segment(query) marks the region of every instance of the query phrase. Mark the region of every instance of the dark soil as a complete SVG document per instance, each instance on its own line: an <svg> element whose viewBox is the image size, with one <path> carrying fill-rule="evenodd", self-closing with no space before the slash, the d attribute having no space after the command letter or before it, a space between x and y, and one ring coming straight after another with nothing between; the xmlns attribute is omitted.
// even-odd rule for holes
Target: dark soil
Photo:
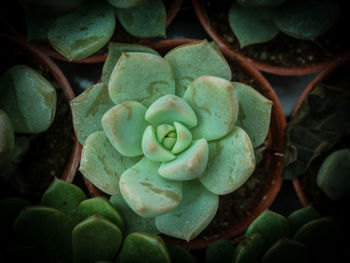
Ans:
<svg viewBox="0 0 350 263"><path fill-rule="evenodd" d="M238 41L230 27L228 21L228 13L233 1L217 1L209 0L205 2L205 8L211 25L215 30L226 42L230 44L233 50L246 56L247 57L259 62L275 66L292 67L301 67L327 61L344 51L349 49L350 45L350 38L348 33L347 35L350 16L346 11L350 9L344 6L346 1L340 1L341 5L341 15L335 25L326 33L314 41L308 41L295 39L280 32L274 39L266 43L256 44L241 48Z"/></svg>
<svg viewBox="0 0 350 263"><path fill-rule="evenodd" d="M13 65L23 64L31 67L37 70L47 79L51 82L56 89L57 97L57 106L54 121L47 131L37 135L16 134L16 139L23 137L29 140L29 149L19 161L17 169L11 180L1 184L0 192L1 197L19 196L35 203L39 201L43 193L55 177L60 177L66 165L69 161L71 155L73 143L73 130L69 103L65 97L61 88L50 73L40 64L34 59L28 56L19 49L14 49L7 46L2 56L1 74Z"/></svg>

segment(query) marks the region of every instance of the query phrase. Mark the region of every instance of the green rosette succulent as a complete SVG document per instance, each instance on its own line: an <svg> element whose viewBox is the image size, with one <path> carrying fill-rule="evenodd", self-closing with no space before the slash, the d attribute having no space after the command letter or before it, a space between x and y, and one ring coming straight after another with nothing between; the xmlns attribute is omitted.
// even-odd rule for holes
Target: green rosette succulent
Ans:
<svg viewBox="0 0 350 263"><path fill-rule="evenodd" d="M247 85L231 81L231 68L221 53L205 40L180 46L170 51L164 57L154 54L142 52L122 52L107 82L98 83L71 101L75 131L79 140L83 145L80 167L82 174L100 190L126 203L136 217L141 217L155 226L158 231L167 235L189 241L197 236L213 220L219 205L219 195L231 193L245 183L255 169L254 148L263 143L268 132L272 102Z"/></svg>

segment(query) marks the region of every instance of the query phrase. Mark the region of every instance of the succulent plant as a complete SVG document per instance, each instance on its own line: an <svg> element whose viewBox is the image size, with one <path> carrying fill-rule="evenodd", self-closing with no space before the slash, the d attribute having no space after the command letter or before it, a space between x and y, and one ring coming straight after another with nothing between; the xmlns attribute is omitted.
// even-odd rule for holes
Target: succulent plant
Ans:
<svg viewBox="0 0 350 263"><path fill-rule="evenodd" d="M39 206L34 206L22 198L9 198L0 200L0 208L5 211L7 216L2 218L2 227L5 232L4 240L10 241L12 235L16 238L9 243L4 254L6 259L13 262L17 259L16 253L21 253L20 258L30 256L41 262L52 260L63 262L88 262L105 261L130 262L176 262L176 258L182 258L194 263L194 257L187 251L175 245L171 245L170 254L164 241L158 236L147 233L135 232L128 235L124 233L124 221L118 212L105 197L97 197L88 199L83 191L75 185L56 178L43 195ZM13 226L13 234L11 231Z"/></svg>
<svg viewBox="0 0 350 263"><path fill-rule="evenodd" d="M227 255L234 254L230 258L223 262L244 263L261 262L265 263L270 262L332 262L337 256L335 252L336 247L340 239L339 227L335 220L329 217L323 217L310 205L292 212L287 218L270 210L266 210L257 217L248 228L246 232L243 240L237 242L234 249L232 241L224 241L217 242L215 246L207 247L207 254L216 255L221 254L224 250ZM210 258L206 257L208 263Z"/></svg>
<svg viewBox="0 0 350 263"><path fill-rule="evenodd" d="M272 102L247 85L231 81L231 70L223 55L205 40L180 46L172 50L163 58L158 55L144 52L127 52L128 46L122 46L117 53L118 59L109 57L108 61L118 61L110 74L107 73L112 66L105 67L104 82L98 83L71 101L74 127L78 139L83 145L80 167L82 174L100 190L112 196L113 201L122 207L124 201L132 211L133 217L144 217L148 223L162 233L189 241L198 235L210 222L218 211L219 195L231 193L241 186L251 175L255 167L254 148L263 143L268 132Z"/></svg>
<svg viewBox="0 0 350 263"><path fill-rule="evenodd" d="M37 134L42 132L49 128L54 118L56 109L56 91L52 84L37 71L25 65L16 65L7 70L0 79L0 158L1 176L3 179L12 175L21 156L25 153L28 148L28 141L22 137L17 139L14 134Z"/></svg>
<svg viewBox="0 0 350 263"><path fill-rule="evenodd" d="M336 1L330 1L326 0L318 1L312 0L308 1L296 0L298 1L286 0L273 1L268 0L264 1L260 0L240 0L234 2L229 11L229 24L238 39L241 48L249 45L266 42L274 38L281 32L291 37L304 40L314 40L329 30L336 21L340 13L340 9Z"/></svg>
<svg viewBox="0 0 350 263"><path fill-rule="evenodd" d="M47 41L54 49L65 57L70 60L79 60L87 57L95 53L103 47L111 38L115 31L116 23L116 17L127 32L133 36L143 38L160 36L165 37L166 13L165 6L161 0L137 0L129 1L109 0L100 1L96 0L56 1L50 1L50 5L45 1L38 0L30 1L23 1L26 9L26 19L29 41Z"/></svg>

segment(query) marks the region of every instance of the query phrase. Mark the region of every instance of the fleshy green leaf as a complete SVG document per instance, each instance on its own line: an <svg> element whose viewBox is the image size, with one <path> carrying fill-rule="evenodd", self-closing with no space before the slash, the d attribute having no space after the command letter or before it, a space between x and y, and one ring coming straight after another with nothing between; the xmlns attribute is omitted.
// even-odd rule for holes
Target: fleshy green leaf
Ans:
<svg viewBox="0 0 350 263"><path fill-rule="evenodd" d="M290 231L289 236L293 237L294 235L302 226L310 221L320 218L321 216L316 210L314 207L309 205L309 206L304 207L295 211L288 216L287 219L289 223L290 229Z"/></svg>
<svg viewBox="0 0 350 263"><path fill-rule="evenodd" d="M214 217L217 211L219 202L218 196L210 192L197 180L191 180L193 181L184 182L183 197L181 203L173 210L164 215L156 217L155 221L157 229L166 235L182 239L188 241L196 237L211 221Z"/></svg>
<svg viewBox="0 0 350 263"><path fill-rule="evenodd" d="M41 199L40 204L44 206L51 207L57 209L61 211L69 217L74 224L76 221L76 214L79 203L86 199L85 193L77 186L71 183L66 182L60 179L55 179L44 193Z"/></svg>
<svg viewBox="0 0 350 263"><path fill-rule="evenodd" d="M169 62L174 72L176 84L176 95L182 97L186 90L189 83L195 79L202 76L215 76L230 80L232 76L230 67L224 57L217 52L206 40L204 40L188 44L185 44L175 48L165 55L165 59Z"/></svg>
<svg viewBox="0 0 350 263"><path fill-rule="evenodd" d="M86 140L83 147L80 165L79 169L86 178L102 191L112 195L117 195L120 193L119 188L119 179L122 173L139 161L140 157L125 157L118 152L112 145L103 131L97 132L90 135Z"/></svg>
<svg viewBox="0 0 350 263"><path fill-rule="evenodd" d="M153 161L162 162L169 161L175 159L175 155L173 154L167 149L162 145L158 141L155 129L153 126L149 125L144 132L144 133L142 137L142 149L144 154L148 159Z"/></svg>
<svg viewBox="0 0 350 263"><path fill-rule="evenodd" d="M281 263L279 262L288 263L294 263L296 262L305 263L309 262L308 257L308 252L306 248L302 243L292 240L285 238L286 239L281 239L276 242L265 254L262 259L262 263Z"/></svg>
<svg viewBox="0 0 350 263"><path fill-rule="evenodd" d="M9 159L11 154L14 149L15 143L15 138L14 129L10 120L7 115L4 111L0 109L0 168L3 163L4 163Z"/></svg>
<svg viewBox="0 0 350 263"><path fill-rule="evenodd" d="M120 179L120 190L124 199L133 210L138 214L144 217L154 217L168 212L176 207L180 202L182 198L182 182L171 181L161 177L158 173L159 163L143 158L141 161L123 173Z"/></svg>
<svg viewBox="0 0 350 263"><path fill-rule="evenodd" d="M59 17L51 27L48 33L48 39L53 48L57 50L61 54L70 60L79 60L87 57L93 54L103 47L110 40L115 28L115 19L114 8L104 1L84 1L84 3L76 10L72 13Z"/></svg>
<svg viewBox="0 0 350 263"><path fill-rule="evenodd" d="M89 262L94 263L97 261L112 261L115 257L122 243L122 233L118 227L114 224L106 219L96 215L86 219L80 223L73 229L72 236L73 250L74 262L78 262L87 263Z"/></svg>
<svg viewBox="0 0 350 263"><path fill-rule="evenodd" d="M250 7L258 8L261 7L266 7L277 6L282 4L287 0L237 0L238 3L243 6Z"/></svg>
<svg viewBox="0 0 350 263"><path fill-rule="evenodd" d="M94 215L98 215L103 217L113 223L123 232L124 230L124 223L122 218L118 211L114 208L112 204L104 197L94 197L96 198L92 198L82 201L79 205L77 211L77 216L80 222L89 217Z"/></svg>
<svg viewBox="0 0 350 263"><path fill-rule="evenodd" d="M159 168L159 174L164 177L170 180L175 180L186 181L195 179L202 175L207 165L209 153L209 147L207 142L204 138L199 140L193 141L191 145L183 152L176 156L176 159L168 162L163 162Z"/></svg>
<svg viewBox="0 0 350 263"><path fill-rule="evenodd" d="M249 45L266 42L274 38L278 34L279 30L273 20L277 9L271 8L250 8L242 6L237 2L234 2L229 11L228 20L231 28L235 35L238 39L241 48Z"/></svg>
<svg viewBox="0 0 350 263"><path fill-rule="evenodd" d="M166 25L166 10L162 0L143 0L141 3L134 7L126 8L116 8L116 15L119 21L127 32L132 35L141 38L163 36L161 37L165 37Z"/></svg>
<svg viewBox="0 0 350 263"><path fill-rule="evenodd" d="M321 166L318 172L316 180L318 186L330 199L335 200L339 200L346 196L350 194L350 148L346 148L331 153L324 161Z"/></svg>
<svg viewBox="0 0 350 263"><path fill-rule="evenodd" d="M206 250L206 263L227 262L231 262L232 260L235 245L234 245L232 241L226 240L220 240L210 244L209 245Z"/></svg>
<svg viewBox="0 0 350 263"><path fill-rule="evenodd" d="M106 60L103 66L102 72L102 76L101 78L103 82L108 83L109 81L114 68L123 52L143 52L152 54L156 55L160 55L156 51L148 47L136 44L118 43L110 42L108 46L108 55Z"/></svg>
<svg viewBox="0 0 350 263"><path fill-rule="evenodd" d="M70 261L72 256L72 224L68 217L60 211L56 209L45 207L28 207L20 213L15 222L13 228L15 237L21 244L26 245L33 246L45 254L50 258L54 259Z"/></svg>
<svg viewBox="0 0 350 263"><path fill-rule="evenodd" d="M235 127L230 134L221 140L215 141L209 143L209 156L207 168L199 179L204 186L210 191L219 195L227 194L233 192L245 183L253 172L255 168L255 161L254 150L247 134L240 127Z"/></svg>
<svg viewBox="0 0 350 263"><path fill-rule="evenodd" d="M37 71L25 65L16 65L6 71L0 80L0 108L6 112L11 121L16 132L23 133L40 133L48 129L54 119L56 108L56 92L51 83L47 80Z"/></svg>
<svg viewBox="0 0 350 263"><path fill-rule="evenodd" d="M304 173L308 168L311 162L319 156L329 150L346 135L350 133L350 98L350 93L347 84L336 87L323 84L320 83L312 90L302 103L298 111L288 123L286 131L286 151L284 161L285 167L283 176L287 179L291 179ZM348 72L343 73L348 74Z"/></svg>
<svg viewBox="0 0 350 263"><path fill-rule="evenodd" d="M242 128L249 136L252 142L254 148L260 146L264 141L268 133L270 124L271 114L271 110L273 102L269 100L262 95L257 91L249 86L243 83L237 82L233 82L233 86L236 88L238 97L239 105L238 117L237 120L236 125Z"/></svg>
<svg viewBox="0 0 350 263"><path fill-rule="evenodd" d="M145 119L153 125L156 126L163 124L172 124L175 122L179 122L185 125L189 128L191 128L197 125L197 118L195 113L189 104L181 98L174 95L165 95L154 102L147 110L145 117Z"/></svg>
<svg viewBox="0 0 350 263"><path fill-rule="evenodd" d="M289 231L289 227L287 219L283 216L277 213L273 212L269 210L266 210L260 214L251 224L248 228L245 234L245 237L248 238L255 233L259 233L264 237L266 247L271 245L280 238L288 236Z"/></svg>
<svg viewBox="0 0 350 263"><path fill-rule="evenodd" d="M107 0L109 3L116 7L121 8L128 8L139 5L143 0Z"/></svg>
<svg viewBox="0 0 350 263"><path fill-rule="evenodd" d="M312 0L307 1L299 0L289 1L280 8L274 20L277 27L284 33L295 38L307 40L313 40L325 33L337 20L340 12L340 9L336 1L320 0L322 1Z"/></svg>
<svg viewBox="0 0 350 263"><path fill-rule="evenodd" d="M102 126L107 136L114 147L123 155L128 157L132 157L142 155L142 138L144 131L148 125L145 119L146 108L138 102L134 101L129 101L118 105L109 110L103 115L102 120Z"/></svg>
<svg viewBox="0 0 350 263"><path fill-rule="evenodd" d="M175 131L175 127L169 124L164 124L157 126L157 132L156 130L157 136L157 138L160 143L162 143L164 138L170 133L174 131Z"/></svg>
<svg viewBox="0 0 350 263"><path fill-rule="evenodd" d="M171 153L177 154L183 151L184 150L191 144L192 140L192 135L191 133L185 126L180 123L176 122L174 122L174 125L176 129L176 142L171 151L173 152Z"/></svg>
<svg viewBox="0 0 350 263"><path fill-rule="evenodd" d="M120 196L111 196L110 199L111 204L121 213L122 217L126 219L124 222L125 228L125 232L124 230L125 235L135 232L144 232L156 235L160 233L156 228L155 223L155 219L153 218L145 218L140 216L133 211L125 201L122 196L118 195Z"/></svg>
<svg viewBox="0 0 350 263"><path fill-rule="evenodd" d="M77 97L70 101L70 104L72 112L73 122L75 133L80 143L83 144L88 136L94 132L98 131L102 131L101 119L105 112L112 108L115 104L111 100L108 93L108 86L104 83L97 83L87 90L82 93Z"/></svg>
<svg viewBox="0 0 350 263"><path fill-rule="evenodd" d="M236 121L238 114L239 105L237 97L237 93L231 82L221 78L209 76L203 76L192 81L189 85L184 95L184 99L193 109L198 119L198 125L191 130L194 139L204 138L210 141L221 138L228 134L232 129Z"/></svg>
<svg viewBox="0 0 350 263"><path fill-rule="evenodd" d="M161 263L170 263L171 261L169 253L165 243L159 236L153 235L146 233L140 233L136 232L130 234L126 237L121 250L119 254L116 263L133 263L138 262Z"/></svg>
<svg viewBox="0 0 350 263"><path fill-rule="evenodd" d="M265 251L266 245L263 243L265 242L261 234L259 233L254 233L249 237L240 242L235 249L233 258L232 263L260 263L263 255Z"/></svg>
<svg viewBox="0 0 350 263"><path fill-rule="evenodd" d="M171 260L172 263L194 263L196 262L196 258L192 255L190 251L182 247L182 246L171 243L167 243L167 245Z"/></svg>
<svg viewBox="0 0 350 263"><path fill-rule="evenodd" d="M166 94L175 94L175 85L173 72L168 62L164 59L156 55L136 52L128 53L123 52L111 75L108 87L110 97L115 104L119 104L128 101L137 101L148 107L156 100ZM137 78L135 78L135 73L137 73Z"/></svg>

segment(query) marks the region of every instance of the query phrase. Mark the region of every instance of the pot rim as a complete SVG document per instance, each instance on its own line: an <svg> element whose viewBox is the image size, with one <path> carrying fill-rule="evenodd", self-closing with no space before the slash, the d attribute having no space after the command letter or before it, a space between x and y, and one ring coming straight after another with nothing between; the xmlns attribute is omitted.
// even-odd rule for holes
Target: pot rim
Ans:
<svg viewBox="0 0 350 263"><path fill-rule="evenodd" d="M49 44L37 43L32 43L32 45L39 49L44 53L50 57L55 59L72 63L101 63L105 61L107 57L107 53L101 54L93 54L83 59L79 60L74 60L70 61L65 57L52 48ZM170 7L167 13L166 20L166 28L170 25L176 16L182 6L183 0L175 0ZM10 29L16 36L26 40L26 36L21 32L20 32L6 21L5 21L7 25ZM149 38L144 38L140 40L138 44L144 44L145 41L152 41L155 37ZM109 40L107 44L110 42Z"/></svg>
<svg viewBox="0 0 350 263"><path fill-rule="evenodd" d="M47 68L52 75L59 84L63 91L65 97L68 104L75 96L74 92L70 84L65 76L59 67L44 53L22 39L7 35L3 34L0 34L0 39L7 41L14 45L32 57ZM69 161L66 165L60 179L66 180L64 181L72 182L75 176L77 168L80 162L81 146L76 138L75 134L72 134L73 141L74 141Z"/></svg>
<svg viewBox="0 0 350 263"><path fill-rule="evenodd" d="M301 105L303 101L319 82L323 80L333 73L339 68L346 63L350 61L350 50L341 57L337 58L315 76L303 91L294 107L291 115L291 119L296 114ZM292 178L293 187L299 200L303 206L307 206L311 204L311 201L307 197L304 191L304 187L298 177Z"/></svg>
<svg viewBox="0 0 350 263"><path fill-rule="evenodd" d="M337 55L332 58L325 61L306 66L300 67L287 67L270 65L266 63L259 62L248 57L234 50L229 43L226 42L220 35L210 24L209 19L205 10L204 0L192 0L192 4L194 8L196 14L200 22L204 29L213 40L217 43L219 47L232 55L237 57L240 59L245 60L251 64L256 68L261 71L278 75L285 76L299 76L306 75L318 72L324 68L330 63L334 60L342 57L348 52L346 51Z"/></svg>
<svg viewBox="0 0 350 263"><path fill-rule="evenodd" d="M174 238L161 234L162 237L167 241L178 244L189 249L198 249L206 247L211 243L221 239L227 239L237 237L242 234L254 219L261 213L270 206L276 197L281 187L283 181L282 177L284 145L284 132L286 124L286 119L282 107L276 94L269 83L261 73L244 60L237 60L236 57L222 49L222 51L227 60L237 61L242 67L256 82L264 96L268 97L273 103L270 128L268 137L269 139L269 147L267 151L267 165L275 165L273 172L271 175L271 183L261 194L261 200L255 209L249 212L246 219L241 221L219 236L213 237L207 240L196 238L189 242ZM200 40L187 38L185 39L172 39L164 40L147 44L147 46L155 49L158 51L168 51L182 44L191 43ZM93 196L100 195L103 193L95 187L83 176L85 182L90 194Z"/></svg>

